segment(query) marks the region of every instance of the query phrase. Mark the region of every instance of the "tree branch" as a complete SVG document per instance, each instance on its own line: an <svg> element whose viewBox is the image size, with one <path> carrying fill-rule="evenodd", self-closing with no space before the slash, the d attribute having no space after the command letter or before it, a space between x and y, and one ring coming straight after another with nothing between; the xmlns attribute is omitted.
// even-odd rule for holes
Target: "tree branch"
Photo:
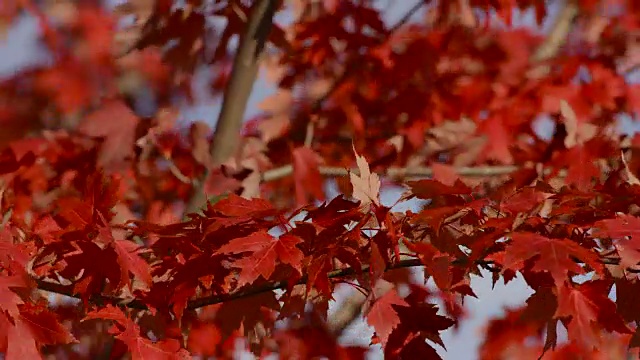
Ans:
<svg viewBox="0 0 640 360"><path fill-rule="evenodd" d="M214 167L218 166L230 157L237 151L244 113L259 67L259 57L271 29L276 7L276 0L260 0L253 8L247 24L247 31L241 41L234 62L230 80L224 95L222 107L217 123L211 147L212 162ZM347 68L324 95L313 104L312 112L318 111L322 105L351 75L350 69L358 65L358 61L350 61ZM204 184L200 182L195 182L192 197L186 207L185 213L197 212L206 202L206 195L203 190ZM396 23L389 29L389 33L393 33L407 22L415 12L424 5L424 1L419 1Z"/></svg>
<svg viewBox="0 0 640 360"><path fill-rule="evenodd" d="M489 166L467 167L461 167L455 168L456 172L461 176L474 177L483 177L505 175L517 171L521 167L510 165L503 166ZM397 167L391 167L381 175L393 178L421 178L433 176L433 170L429 167L413 167L409 168ZM261 177L263 182L274 181L284 177L290 176L293 172L293 166L289 164L283 166L265 171ZM320 166L319 169L320 174L329 177L335 177L348 176L349 173L359 174L358 168L348 169L340 167Z"/></svg>
<svg viewBox="0 0 640 360"><path fill-rule="evenodd" d="M191 310L228 301L252 296L266 292L281 289L286 289L289 285L287 281L277 281L255 286L249 286L227 294L221 294L201 297L188 301L186 308ZM149 310L147 306L139 300L130 300L113 296L101 295L95 295L90 300L92 303L121 305L134 309ZM39 279L35 279L38 289L49 292L67 296L72 298L81 299L80 295L75 293L67 286ZM385 269L385 272L396 269L424 266L420 259L412 258L406 258L399 261ZM355 275L358 273L355 268L349 267L328 272L326 276L330 279L340 278ZM606 265L619 265L621 258L613 257L601 257L600 262ZM475 263L486 268L490 265L495 265L491 262L476 259ZM308 275L304 274L294 285L304 285L308 280ZM367 273L371 266L367 264L362 266L361 273ZM460 263L464 263L465 259L459 259L452 262L452 264ZM629 272L640 273L640 270L631 269L627 269ZM499 269L491 268L492 271L499 271Z"/></svg>
<svg viewBox="0 0 640 360"><path fill-rule="evenodd" d="M362 312L362 309L366 302L367 298L364 294L358 292L346 298L344 302L332 317L326 321L331 333L337 338L341 336L346 328L355 321Z"/></svg>
<svg viewBox="0 0 640 360"><path fill-rule="evenodd" d="M260 286L249 286L231 293L207 296L190 300L187 304L187 309L191 310L228 301L251 296L270 291L281 289L286 289L289 285L287 281L279 281L258 285ZM145 310L149 308L142 302L138 300L127 301L126 299L110 296L100 295L92 298L91 301L97 303L110 303L116 305L123 305L130 308ZM72 298L81 299L80 295L73 293L68 286L41 280L36 280L38 289L67 296ZM386 269L385 271L401 268L414 267L423 265L419 259L403 259ZM358 272L353 268L350 267L332 271L327 274L329 279L339 278L354 275ZM306 274L295 283L298 285L307 284L308 276ZM369 270L370 265L363 265L362 270L363 274Z"/></svg>
<svg viewBox="0 0 640 360"><path fill-rule="evenodd" d="M277 6L277 0L257 0L252 7L246 27L246 31L241 38L234 60L229 82L224 93L221 110L217 122L210 151L213 167L217 167L236 153L240 142L240 136L244 115L251 92L259 70L259 62L269 34L272 28L273 20ZM193 194L187 206L186 213L195 212L206 203L206 196L203 191L203 181L194 186Z"/></svg>
<svg viewBox="0 0 640 360"><path fill-rule="evenodd" d="M542 44L538 47L532 57L532 62L539 62L547 60L555 56L566 41L566 40L574 22L580 10L574 0L566 0L564 5L558 16L554 25Z"/></svg>
<svg viewBox="0 0 640 360"><path fill-rule="evenodd" d="M547 64L540 64L556 56L559 51L565 43L573 25L579 13L579 9L574 0L565 0L565 3L559 14L553 27L541 45L536 50L530 59L531 62L538 65L530 70L529 74L534 77L542 77L548 74L551 67Z"/></svg>

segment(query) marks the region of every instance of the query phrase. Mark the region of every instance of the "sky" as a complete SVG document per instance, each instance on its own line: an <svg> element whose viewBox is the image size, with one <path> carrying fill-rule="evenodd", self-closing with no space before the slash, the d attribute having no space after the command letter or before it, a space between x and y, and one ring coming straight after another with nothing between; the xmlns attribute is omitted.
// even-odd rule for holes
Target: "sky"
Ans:
<svg viewBox="0 0 640 360"><path fill-rule="evenodd" d="M483 339L483 328L489 319L503 315L505 307L518 307L533 293L520 277L506 285L499 282L492 290L490 273L484 272L484 278L472 277L471 283L478 299L468 297L465 301L465 306L469 312L469 317L463 321L458 331L447 330L442 339L447 347L447 352L438 349L444 360L473 360L477 358L477 349ZM37 21L32 18L22 18L14 24L5 40L0 40L0 78L11 76L17 71L46 61L46 54L38 45L36 40L38 33ZM203 120L214 126L220 104L202 95L198 104L183 109L183 117L190 120ZM347 328L340 342L348 344L368 345L373 331L361 318ZM259 113L258 104L275 91L273 84L269 83L264 76L260 75L249 101L248 112L244 115L247 119ZM381 7L388 9L384 14L386 23L392 24L402 17L407 10L414 5L414 1L391 1ZM403 189L398 187L385 190L380 198L385 205L391 205L401 196ZM534 26L534 16L532 11L516 17L514 26ZM331 304L330 312L334 311L352 290L348 287L341 287L336 302ZM206 82L194 83L195 93L206 94ZM379 344L370 351L370 359L382 359ZM419 210L418 204L409 202L394 210L411 209L415 211ZM540 31L545 31L552 22L556 6L552 6L550 20L544 24ZM204 70L198 77L205 79L208 73ZM545 132L550 130L543 125L540 131ZM281 21L287 21L286 16Z"/></svg>

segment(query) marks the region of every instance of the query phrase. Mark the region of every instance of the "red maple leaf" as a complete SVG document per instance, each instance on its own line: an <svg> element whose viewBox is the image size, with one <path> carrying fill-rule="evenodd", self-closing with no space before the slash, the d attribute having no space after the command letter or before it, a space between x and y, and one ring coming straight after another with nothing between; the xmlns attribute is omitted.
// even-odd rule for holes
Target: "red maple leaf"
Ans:
<svg viewBox="0 0 640 360"><path fill-rule="evenodd" d="M453 186L460 178L456 172L453 166L437 163L432 163L431 167L433 171L433 178L437 181L448 186Z"/></svg>
<svg viewBox="0 0 640 360"><path fill-rule="evenodd" d="M245 333L253 332L257 327L264 326L270 327L275 320L275 312L281 310L281 306L274 291L268 291L249 297L241 298L229 301L206 308L207 312L213 316L213 320L222 334L223 338L229 336L238 331L244 329Z"/></svg>
<svg viewBox="0 0 640 360"><path fill-rule="evenodd" d="M553 194L548 194L540 191L532 187L525 187L505 198L500 204L500 210L509 212L515 214L522 212L529 212L540 205L545 199L549 198Z"/></svg>
<svg viewBox="0 0 640 360"><path fill-rule="evenodd" d="M7 359L19 359L23 358L36 359L41 358L39 349L44 345L51 345L66 344L77 341L68 329L61 324L57 316L51 310L44 307L25 303L16 295L3 294L6 287L19 288L20 283L7 283L8 277L0 277L0 307L8 313L0 315L0 351L4 351ZM8 301L13 302L12 306L7 306ZM9 300L7 296L15 298ZM7 288L6 291L11 291Z"/></svg>
<svg viewBox="0 0 640 360"><path fill-rule="evenodd" d="M316 200L324 200L323 179L319 170L319 166L321 159L313 150L306 146L294 149L292 153L296 195L296 202L300 205L305 205L308 201L308 195L312 195Z"/></svg>
<svg viewBox="0 0 640 360"><path fill-rule="evenodd" d="M410 357L417 356L424 359L441 359L433 347L426 341L444 346L440 336L440 332L454 325L454 321L446 317L437 314L439 308L433 304L425 303L426 291L417 285L411 285L412 291L404 300L410 306L390 305L396 312L400 320L398 324L393 330L390 335L384 350L386 358Z"/></svg>
<svg viewBox="0 0 640 360"><path fill-rule="evenodd" d="M271 203L263 199L255 198L247 199L231 193L230 195L217 202L208 209L229 217L239 217L243 216L252 217L271 216L276 214L277 212Z"/></svg>
<svg viewBox="0 0 640 360"><path fill-rule="evenodd" d="M600 175L600 171L594 163L594 157L589 148L584 145L579 145L570 149L567 154L567 158L570 159L566 179L567 183L575 184L578 189L587 190L591 188L594 179L598 179Z"/></svg>
<svg viewBox="0 0 640 360"><path fill-rule="evenodd" d="M600 274L603 272L603 266L599 261L599 257L593 252L568 239L549 238L535 233L517 232L509 235L511 241L506 247L502 260L499 260L505 268L516 270L522 270L525 261L535 257L535 265L530 269L535 272L548 272L553 278L557 287L561 287L569 278L569 274L583 274L587 271L574 261L575 258L586 264Z"/></svg>
<svg viewBox="0 0 640 360"><path fill-rule="evenodd" d="M6 349L5 355L8 360L17 359L42 359L42 356L39 351L38 347L26 323L19 318L13 320L13 324L10 323L5 316L0 316L0 334L4 338L6 335Z"/></svg>
<svg viewBox="0 0 640 360"><path fill-rule="evenodd" d="M526 308L522 308L517 310L507 310L505 315L498 319L492 319L486 327L485 333L486 333L484 342L481 346L480 353L480 359L487 360L497 358L503 358L511 354L514 348L520 350L519 346L523 346L527 338L531 338L536 335L540 327L537 323L526 321L525 314Z"/></svg>
<svg viewBox="0 0 640 360"><path fill-rule="evenodd" d="M211 356L216 354L217 348L222 339L220 331L216 325L204 322L196 322L191 328L189 332L187 349L195 355Z"/></svg>
<svg viewBox="0 0 640 360"><path fill-rule="evenodd" d="M325 329L317 318L309 320L309 315L305 321L300 324L291 328L277 331L274 337L278 344L278 354L279 358L289 360L304 358L305 359L312 359L323 358L341 360L364 360L366 357L366 348L358 346L344 346L337 342L334 336Z"/></svg>
<svg viewBox="0 0 640 360"><path fill-rule="evenodd" d="M398 294L395 288L392 288L383 295L375 300L365 315L367 323L374 327L376 333L383 347L385 347L389 336L395 327L400 323L400 319L392 305L405 306L410 306Z"/></svg>
<svg viewBox="0 0 640 360"><path fill-rule="evenodd" d="M9 147L5 149L0 154L0 175L14 172L19 169L20 165L13 150Z"/></svg>
<svg viewBox="0 0 640 360"><path fill-rule="evenodd" d="M100 231L100 235L95 241L107 251L111 250L115 252L118 265L120 265L120 281L119 286L126 286L131 287L130 273L134 275L137 280L141 281L145 288L149 288L153 282L151 274L151 267L140 255L141 246L127 240L117 240L113 238L112 229L108 227L103 227Z"/></svg>
<svg viewBox="0 0 640 360"><path fill-rule="evenodd" d="M503 164L513 164L513 157L511 154L510 146L514 143L511 135L505 123L504 117L496 115L494 115L482 123L481 128L488 138L486 148L486 152L483 153L483 158L495 160Z"/></svg>
<svg viewBox="0 0 640 360"><path fill-rule="evenodd" d="M14 291L12 289L26 288L27 286L25 279L19 276L2 276L0 279L0 309L8 314L8 315L18 317L20 313L18 307L24 303L21 297Z"/></svg>
<svg viewBox="0 0 640 360"><path fill-rule="evenodd" d="M126 344L133 359L138 360L165 359L188 359L189 355L187 351L181 348L180 343L174 339L169 339L153 342L147 338L140 336L140 326L129 318L119 309L109 305L102 309L88 313L83 320L101 319L112 320L116 322L118 326L112 328L110 331L116 338Z"/></svg>
<svg viewBox="0 0 640 360"><path fill-rule="evenodd" d="M47 345L66 344L76 342L76 340L68 328L63 325L57 315L45 306L39 305L26 304L21 307L20 321L30 330L31 335L39 345Z"/></svg>
<svg viewBox="0 0 640 360"><path fill-rule="evenodd" d="M273 237L265 231L259 231L248 236L234 239L230 242L219 249L216 253L223 254L239 254L247 252L251 252L253 254L241 258L233 263L235 267L239 268L240 272L238 280L238 287L253 282L260 276L267 280L271 279L277 264L286 264L300 273L301 269L301 263L304 256L303 252L295 246L303 241L303 240L296 236L288 234L283 235L278 238Z"/></svg>
<svg viewBox="0 0 640 360"><path fill-rule="evenodd" d="M135 142L135 132L139 119L127 105L120 101L112 101L106 103L103 107L86 117L80 126L79 131L89 136L104 138L99 158L99 165L109 168L120 163L133 154Z"/></svg>
<svg viewBox="0 0 640 360"><path fill-rule="evenodd" d="M124 240L114 240L112 244L118 256L118 262L122 268L122 274L126 284L131 285L129 279L129 273L133 274L140 281L144 284L147 288L151 286L153 282L151 274L151 267L140 255L140 246L130 241Z"/></svg>
<svg viewBox="0 0 640 360"><path fill-rule="evenodd" d="M624 269L637 265L640 261L640 218L630 215L625 214L613 219L608 219L599 221L594 224L595 230L593 235L597 237L608 237L614 239L614 244L620 258L620 264Z"/></svg>
<svg viewBox="0 0 640 360"><path fill-rule="evenodd" d="M453 257L445 253L440 252L431 243L407 243L407 248L419 255L421 260L425 266L428 274L432 276L437 287L441 289L450 289L452 284L453 274L450 268Z"/></svg>
<svg viewBox="0 0 640 360"><path fill-rule="evenodd" d="M603 290L609 289L609 286L606 281L596 280L573 286L566 284L558 288L558 307L554 316L560 318L569 318L567 328L570 340L575 341L583 345L589 350L597 348L600 341L600 329L603 327L608 330L623 333L632 333L620 316L616 312L615 303L608 298Z"/></svg>
<svg viewBox="0 0 640 360"><path fill-rule="evenodd" d="M436 180L426 179L416 181L411 181L406 184L410 187L411 194L410 192L409 198L414 196L423 199L430 199L438 196L449 195L464 195L471 194L472 190L458 179L452 186L446 185Z"/></svg>
<svg viewBox="0 0 640 360"><path fill-rule="evenodd" d="M0 265L14 273L23 274L26 272L26 266L30 259L30 255L24 247L25 244L14 244L14 238L11 232L12 228L6 223L0 230Z"/></svg>

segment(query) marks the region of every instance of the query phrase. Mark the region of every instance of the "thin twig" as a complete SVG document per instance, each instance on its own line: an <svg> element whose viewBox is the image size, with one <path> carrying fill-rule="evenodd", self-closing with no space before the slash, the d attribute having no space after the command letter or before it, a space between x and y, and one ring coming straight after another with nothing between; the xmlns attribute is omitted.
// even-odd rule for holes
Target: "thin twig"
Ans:
<svg viewBox="0 0 640 360"><path fill-rule="evenodd" d="M307 125L306 133L305 135L304 146L309 147L310 147L313 141L314 131L314 121L310 121Z"/></svg>
<svg viewBox="0 0 640 360"><path fill-rule="evenodd" d="M564 5L559 14L554 25L542 44L538 47L532 57L532 62L541 62L549 59L555 56L566 41L575 20L580 10L574 0L566 0Z"/></svg>
<svg viewBox="0 0 640 360"><path fill-rule="evenodd" d="M168 157L164 157L168 164L170 172L174 175L177 179L186 184L190 184L192 182L190 178L183 174L181 170L180 170L172 159Z"/></svg>
<svg viewBox="0 0 640 360"><path fill-rule="evenodd" d="M268 291L270 291L287 288L288 284L286 280L268 284L258 287L250 287L243 291L239 291L226 295L211 296L193 300L188 303L187 308L190 309L194 309L227 301L245 297ZM394 265L388 267L385 271L401 268L414 267L423 265L421 261L417 259L407 259L400 261ZM328 278L331 279L355 275L357 271L353 268L349 267L348 268L332 271L327 274ZM305 284L308 280L308 275L304 275L296 284L298 285ZM369 271L369 265L362 266L362 272L365 273Z"/></svg>
<svg viewBox="0 0 640 360"><path fill-rule="evenodd" d="M543 63L556 56L566 41L576 19L579 13L579 9L574 0L566 0L564 5L558 16L554 25L542 44L535 51L530 60L534 64L538 64L529 71L530 76L537 77L542 77L548 74L551 68L549 64Z"/></svg>
<svg viewBox="0 0 640 360"><path fill-rule="evenodd" d="M455 168L456 173L461 176L472 177L484 177L506 175L517 171L521 167L510 165L503 166L490 166L468 167L461 167ZM391 167L381 175L393 178L421 178L433 176L433 170L429 167L413 167L409 168L395 167ZM293 166L289 164L283 166L265 171L262 175L262 182L274 181L289 176L293 173ZM348 176L349 173L359 174L359 170L355 168L349 169L338 167L322 166L318 168L321 175L329 177L337 177Z"/></svg>
<svg viewBox="0 0 640 360"><path fill-rule="evenodd" d="M187 309L195 309L224 302L247 297L270 291L281 289L286 289L289 285L287 281L278 281L256 286L250 286L231 293L207 296L190 300L187 304ZM127 300L117 297L102 295L92 297L92 302L104 303L108 303L125 306L130 308L145 310L149 308L142 302L138 300ZM67 296L72 298L81 299L80 295L73 292L68 286L41 280L36 280L38 289ZM327 274L328 278L332 279L355 275L358 272L353 268L350 267L332 271ZM421 261L417 259L406 259L398 262L394 265L388 267L385 271L401 268L413 267L422 265ZM297 285L305 284L308 280L308 275L304 275L301 279L296 282ZM362 272L365 273L369 270L369 265L362 266Z"/></svg>

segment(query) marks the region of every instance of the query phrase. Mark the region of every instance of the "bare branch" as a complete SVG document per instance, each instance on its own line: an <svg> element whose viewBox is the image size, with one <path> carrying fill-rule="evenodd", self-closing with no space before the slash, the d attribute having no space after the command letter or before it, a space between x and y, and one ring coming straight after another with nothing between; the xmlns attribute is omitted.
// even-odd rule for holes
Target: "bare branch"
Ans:
<svg viewBox="0 0 640 360"><path fill-rule="evenodd" d="M521 167L510 165L504 166L459 167L455 169L460 176L475 177L485 177L505 175L516 171ZM393 167L381 175L393 178L421 178L433 176L433 170L429 167L413 167L409 168ZM265 171L262 175L262 181L267 182L277 180L284 177L290 176L293 172L293 166L289 164L284 166ZM345 168L321 166L319 168L320 174L329 177L335 177L348 176L349 172L359 174L359 170L355 168L350 170Z"/></svg>
<svg viewBox="0 0 640 360"><path fill-rule="evenodd" d="M221 111L217 122L216 129L211 147L211 154L215 165L219 165L233 155L238 148L240 132L245 111L259 68L259 61L267 39L272 27L273 17L276 10L276 0L260 0L253 7L247 25L247 30L240 42L238 51L235 57L230 79L224 95Z"/></svg>
<svg viewBox="0 0 640 360"><path fill-rule="evenodd" d="M573 0L566 0L564 6L560 12L553 27L541 45L536 50L529 60L534 64L539 64L529 71L529 75L533 77L542 77L548 74L550 70L550 66L544 62L556 56L559 51L565 43L580 10Z"/></svg>
<svg viewBox="0 0 640 360"><path fill-rule="evenodd" d="M558 16L554 25L542 44L538 47L532 57L532 62L541 62L549 59L555 56L566 41L566 40L574 22L580 10L573 0L566 0L563 8Z"/></svg>
<svg viewBox="0 0 640 360"><path fill-rule="evenodd" d="M236 153L240 142L240 134L244 115L251 92L259 70L259 62L269 34L272 28L273 20L277 6L277 0L258 0L252 7L246 27L246 31L241 38L234 60L229 82L224 93L221 111L218 118L210 150L212 158L212 166L217 167ZM194 187L194 192L185 213L194 212L206 203L202 182Z"/></svg>
<svg viewBox="0 0 640 360"><path fill-rule="evenodd" d="M346 328L355 321L362 312L362 308L365 303L367 298L364 294L357 292L347 298L341 306L331 318L327 321L330 332L336 337L340 337Z"/></svg>
<svg viewBox="0 0 640 360"><path fill-rule="evenodd" d="M286 289L288 285L288 281L278 281L256 286L250 286L228 294L224 294L207 296L190 300L187 304L187 309L195 309L223 302L251 296L270 291L281 289ZM146 305L138 300L127 300L117 297L101 295L93 297L91 301L97 303L110 303L116 305L121 305L135 309L148 309ZM36 280L37 285L39 290L46 291L63 295L74 298L81 299L80 295L74 293L68 286L41 280ZM404 259L389 267L385 271L401 268L414 267L423 265L419 259ZM357 271L353 268L350 267L332 271L327 274L329 279L340 278L355 275ZM304 275L296 284L305 284L308 280L308 276ZM369 264L362 267L361 272L366 273L369 269Z"/></svg>
<svg viewBox="0 0 640 360"><path fill-rule="evenodd" d="M259 58L268 34L272 26L273 17L275 13L275 0L260 0L254 7L247 25L247 32L241 41L235 58L230 81L224 95L222 107L214 135L211 151L213 166L217 166L230 157L237 151L242 121L250 93L259 68L258 64ZM358 65L359 61L355 59L347 65L347 70L334 82L329 90L312 105L312 112L318 111L322 105L349 77L352 71L347 71ZM185 213L195 212L205 204L206 198L203 189L203 183L196 183L192 197L187 205ZM396 23L389 29L389 33L393 33L407 22L415 12L424 5L424 1L419 1ZM310 143L313 135L313 128L308 128L305 143Z"/></svg>
<svg viewBox="0 0 640 360"><path fill-rule="evenodd" d="M174 175L177 179L186 184L190 184L191 183L191 179L182 173L175 163L171 158L167 157L165 157L165 159L168 163L170 172Z"/></svg>

